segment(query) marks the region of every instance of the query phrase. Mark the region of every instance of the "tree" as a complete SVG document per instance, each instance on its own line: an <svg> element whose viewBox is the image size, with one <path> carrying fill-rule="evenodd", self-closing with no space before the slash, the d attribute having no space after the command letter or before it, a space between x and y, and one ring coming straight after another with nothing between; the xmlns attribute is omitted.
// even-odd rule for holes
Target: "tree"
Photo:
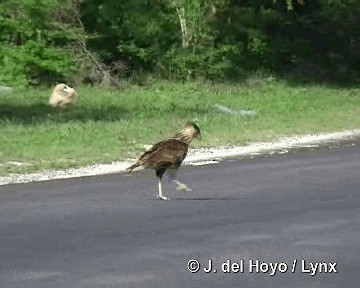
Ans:
<svg viewBox="0 0 360 288"><path fill-rule="evenodd" d="M64 5L61 1L41 0L9 0L4 3L0 3L0 29L2 32L0 36L0 65L2 68L0 71L0 82L9 85L26 86L30 84L38 84L44 80L48 81L54 79L58 79L71 72L74 68L75 64L67 52L63 48L76 37L73 30L67 24L62 22L62 15L66 14L69 8L66 3Z"/></svg>
<svg viewBox="0 0 360 288"><path fill-rule="evenodd" d="M355 0L151 0L8 0L0 3L0 80L1 84L26 86L31 84L50 83L64 79L80 82L88 78L97 83L117 86L119 77L140 78L144 75L180 80L205 78L215 81L238 80L255 70L265 70L282 75L296 74L310 78L345 79L356 79L360 72L359 58L360 42L357 31L360 23L360 2Z"/></svg>

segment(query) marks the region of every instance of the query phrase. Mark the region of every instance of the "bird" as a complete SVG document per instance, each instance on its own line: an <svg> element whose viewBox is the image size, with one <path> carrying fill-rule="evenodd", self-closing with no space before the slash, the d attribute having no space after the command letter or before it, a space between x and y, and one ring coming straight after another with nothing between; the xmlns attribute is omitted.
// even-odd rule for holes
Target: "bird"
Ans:
<svg viewBox="0 0 360 288"><path fill-rule="evenodd" d="M187 122L184 128L178 133L173 136L154 144L149 150L142 154L134 164L127 168L127 171L130 172L142 169L151 169L155 170L158 181L158 193L156 199L165 200L171 200L163 194L162 187L162 178L166 171L169 169L171 180L177 184L177 190L192 191L189 187L175 178L177 171L187 154L189 146L194 138L201 139L201 135L200 128L193 122Z"/></svg>
<svg viewBox="0 0 360 288"><path fill-rule="evenodd" d="M67 85L63 83L61 83L56 85L49 99L49 105L53 107L63 107L74 103L79 97L78 93L72 88Z"/></svg>

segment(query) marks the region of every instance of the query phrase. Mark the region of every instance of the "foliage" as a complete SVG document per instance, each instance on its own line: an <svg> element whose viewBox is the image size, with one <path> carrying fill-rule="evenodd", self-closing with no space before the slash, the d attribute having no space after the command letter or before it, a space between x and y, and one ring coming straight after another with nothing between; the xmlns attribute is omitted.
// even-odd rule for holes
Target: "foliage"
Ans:
<svg viewBox="0 0 360 288"><path fill-rule="evenodd" d="M34 84L50 83L64 79L80 82L92 77L91 82L102 82L107 76L136 79L145 75L181 80L203 78L215 81L226 81L242 79L248 74L258 70L316 80L357 80L360 74L360 40L357 32L360 22L360 2L356 0L250 0L246 1L232 0L86 0L8 0L0 3L0 84L23 86ZM94 69L102 73L91 73Z"/></svg>
<svg viewBox="0 0 360 288"><path fill-rule="evenodd" d="M39 84L40 80L49 81L62 76L72 71L74 67L74 63L64 48L74 38L71 28L62 23L61 15L66 12L67 6L56 1L48 0L25 0L21 1L9 0L0 4L0 29L2 32L0 36L0 83L19 86L26 86L29 84Z"/></svg>

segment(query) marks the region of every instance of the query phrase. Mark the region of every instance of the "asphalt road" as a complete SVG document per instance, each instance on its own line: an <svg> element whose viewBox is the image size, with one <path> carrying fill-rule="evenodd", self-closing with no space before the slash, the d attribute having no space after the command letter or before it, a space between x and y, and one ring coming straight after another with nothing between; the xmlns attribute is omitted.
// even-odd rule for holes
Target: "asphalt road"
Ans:
<svg viewBox="0 0 360 288"><path fill-rule="evenodd" d="M247 159L225 160L219 164L193 167L183 167L178 176L193 188L193 192L177 192L171 182L164 182L164 191L173 199L167 202L155 200L157 185L153 171L136 172L130 176L123 174L4 186L0 186L0 287L47 287L242 287L360 287L360 146L351 146L300 152ZM187 264L192 258L200 263L200 270L196 273L189 273ZM316 274L312 276L311 264L320 263ZM233 264L233 273L223 273L228 267L229 259ZM210 258L213 266L210 273L206 272ZM276 273L271 269L277 262Z"/></svg>

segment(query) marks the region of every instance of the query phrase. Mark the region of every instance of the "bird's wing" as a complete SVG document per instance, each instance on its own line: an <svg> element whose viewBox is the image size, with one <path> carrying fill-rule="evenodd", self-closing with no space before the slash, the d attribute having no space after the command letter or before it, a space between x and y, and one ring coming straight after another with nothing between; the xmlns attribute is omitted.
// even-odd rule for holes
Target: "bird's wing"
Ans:
<svg viewBox="0 0 360 288"><path fill-rule="evenodd" d="M154 145L151 149L147 151L141 156L139 160L139 164L149 168L154 167L152 168L171 165L179 166L186 156L188 149L188 145L184 142L174 139L169 139L160 142Z"/></svg>

